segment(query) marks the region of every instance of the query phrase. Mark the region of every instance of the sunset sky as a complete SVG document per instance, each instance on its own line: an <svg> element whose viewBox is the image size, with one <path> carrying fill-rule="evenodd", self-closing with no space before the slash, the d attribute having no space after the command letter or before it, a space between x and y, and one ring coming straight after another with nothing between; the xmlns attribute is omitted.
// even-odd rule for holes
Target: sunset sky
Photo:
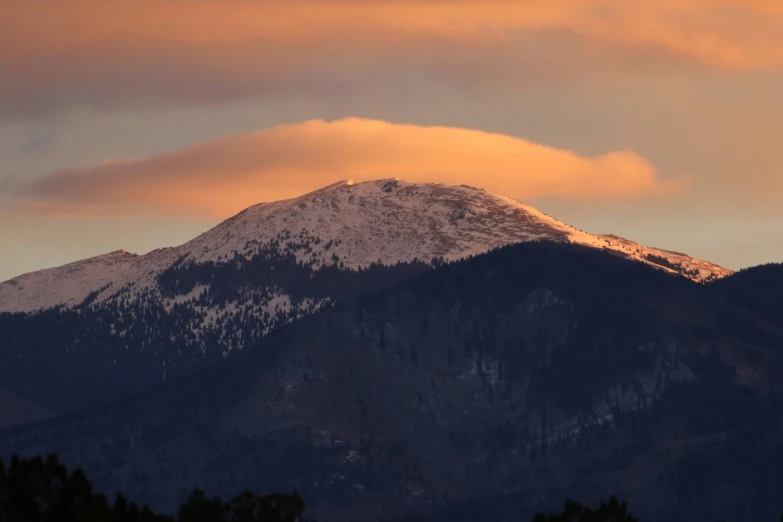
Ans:
<svg viewBox="0 0 783 522"><path fill-rule="evenodd" d="M295 196L342 179L368 180L386 177L473 185L527 202L556 218L590 232L617 234L647 245L686 252L733 269L783 259L783 4L777 0L254 0L22 0L0 3L0 279L122 248L139 253L185 241L251 204Z"/></svg>

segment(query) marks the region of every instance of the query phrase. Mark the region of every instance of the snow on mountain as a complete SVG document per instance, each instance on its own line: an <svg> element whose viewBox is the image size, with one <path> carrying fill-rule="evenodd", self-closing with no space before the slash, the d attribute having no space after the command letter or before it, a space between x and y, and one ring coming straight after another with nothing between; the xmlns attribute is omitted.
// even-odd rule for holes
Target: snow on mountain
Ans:
<svg viewBox="0 0 783 522"><path fill-rule="evenodd" d="M643 246L616 236L588 234L556 220L525 204L472 187L386 180L354 184L351 180L340 182L294 199L255 205L181 246L156 250L143 256L119 251L54 268L23 275L0 284L0 312L28 312L62 305L70 308L85 301L106 302L116 297L121 289L127 295L160 295L156 277L177 263L230 263L236 256L250 258L262 249L293 252L299 261L315 269L338 262L347 269L365 267L374 262L388 265L417 259L428 262L434 258L453 260L481 253L506 244L541 239L568 241L593 247L608 249L698 281L705 281L731 275L731 271L687 255Z"/></svg>

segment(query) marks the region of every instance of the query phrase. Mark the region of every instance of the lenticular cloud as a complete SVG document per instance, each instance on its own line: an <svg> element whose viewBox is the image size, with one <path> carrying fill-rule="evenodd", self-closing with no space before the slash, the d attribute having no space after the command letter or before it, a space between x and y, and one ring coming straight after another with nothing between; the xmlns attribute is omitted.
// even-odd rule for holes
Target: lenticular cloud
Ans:
<svg viewBox="0 0 783 522"><path fill-rule="evenodd" d="M93 166L59 171L14 189L18 209L30 212L80 215L125 214L153 211L162 214L195 214L225 217L256 203L292 197L342 179L367 180L395 177L413 182L425 181L475 186L518 199L531 200L545 196L581 200L626 200L680 190L686 180L661 180L652 165L629 149L588 157L509 136L459 128L418 126L355 118L330 122L319 120L280 126L204 143L151 158L109 161Z"/></svg>

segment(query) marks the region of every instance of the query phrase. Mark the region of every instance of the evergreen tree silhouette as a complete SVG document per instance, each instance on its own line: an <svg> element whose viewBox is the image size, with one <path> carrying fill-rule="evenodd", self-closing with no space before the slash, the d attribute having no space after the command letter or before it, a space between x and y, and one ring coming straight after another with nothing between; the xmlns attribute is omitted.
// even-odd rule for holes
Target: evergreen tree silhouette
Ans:
<svg viewBox="0 0 783 522"><path fill-rule="evenodd" d="M628 512L627 504L618 500L616 496L612 496L608 502L601 502L600 506L595 510L584 506L578 502L571 500L567 500L562 513L554 514L537 514L534 518L533 522L640 522Z"/></svg>
<svg viewBox="0 0 783 522"><path fill-rule="evenodd" d="M207 498L202 490L196 489L189 496L186 502L180 507L178 517L178 522L201 522L224 521L224 507L221 499L217 497L210 499Z"/></svg>
<svg viewBox="0 0 783 522"><path fill-rule="evenodd" d="M92 485L83 472L78 469L69 474L65 466L60 463L56 455L50 455L45 460L40 457L25 459L13 456L8 467L0 459L0 522L175 522L173 517L153 513L147 506L141 506L128 500L122 493L118 493L111 507L104 495L93 492ZM225 504L219 497L208 499L202 490L193 491L179 509L177 522L303 522L304 503L296 493L289 495L274 494L262 496L246 491Z"/></svg>

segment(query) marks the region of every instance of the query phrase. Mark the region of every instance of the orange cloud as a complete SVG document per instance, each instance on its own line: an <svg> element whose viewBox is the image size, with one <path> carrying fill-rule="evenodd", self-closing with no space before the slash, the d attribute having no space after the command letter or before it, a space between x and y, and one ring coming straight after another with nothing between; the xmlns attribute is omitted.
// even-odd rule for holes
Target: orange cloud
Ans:
<svg viewBox="0 0 783 522"><path fill-rule="evenodd" d="M510 136L456 128L401 125L367 119L348 119L331 122L316 120L281 126L201 144L180 151L144 159L112 161L93 166L60 171L14 189L17 208L28 212L76 215L147 213L205 214L223 218L256 203L292 197L342 179L368 180L397 177L413 182L426 181L477 186L526 201L545 196L594 201L629 199L681 190L688 179L660 180L653 166L630 150L618 151L595 157L584 157Z"/></svg>
<svg viewBox="0 0 783 522"><path fill-rule="evenodd" d="M647 63L695 63L732 70L779 68L783 63L783 10L776 0L364 0L37 0L0 3L0 110L7 113L39 112L78 103L102 106L127 106L177 101L211 103L267 94L333 96L351 89L364 89L375 80L380 86L404 73L429 76L439 81L512 87L533 81Z"/></svg>

